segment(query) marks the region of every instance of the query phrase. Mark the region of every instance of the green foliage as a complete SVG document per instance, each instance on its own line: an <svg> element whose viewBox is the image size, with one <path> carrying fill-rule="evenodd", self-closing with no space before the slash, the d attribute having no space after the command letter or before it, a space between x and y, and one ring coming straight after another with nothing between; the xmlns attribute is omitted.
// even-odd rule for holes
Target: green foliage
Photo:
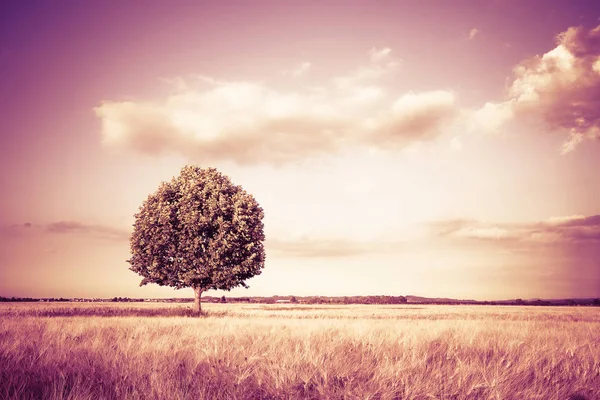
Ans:
<svg viewBox="0 0 600 400"><path fill-rule="evenodd" d="M248 287L245 280L261 273L265 261L263 211L254 198L239 186L233 184L228 177L223 175L213 168L203 169L193 166L185 166L178 177L174 177L170 182L163 182L156 191L147 198L135 216L134 231L130 239L131 250L130 269L144 277L140 285L151 283L178 288L191 287L201 292L209 289L228 290L238 286Z"/></svg>

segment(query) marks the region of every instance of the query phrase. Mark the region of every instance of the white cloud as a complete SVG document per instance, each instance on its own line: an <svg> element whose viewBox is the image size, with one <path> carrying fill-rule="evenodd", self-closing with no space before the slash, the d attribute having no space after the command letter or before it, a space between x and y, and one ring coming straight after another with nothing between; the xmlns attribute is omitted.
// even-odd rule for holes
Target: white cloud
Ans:
<svg viewBox="0 0 600 400"><path fill-rule="evenodd" d="M309 62L302 62L294 68L293 69L284 71L284 75L290 76L294 78L298 78L307 75L312 68L312 64Z"/></svg>
<svg viewBox="0 0 600 400"><path fill-rule="evenodd" d="M420 93L410 92L400 97L392 104L391 109L369 123L370 130L367 130L368 140L386 143L386 147L405 147L409 144L424 140L428 140L437 136L445 123L449 123L458 113L455 97L452 92L440 90Z"/></svg>
<svg viewBox="0 0 600 400"><path fill-rule="evenodd" d="M475 28L473 28L469 31L468 38L471 40L475 38L480 32L479 29Z"/></svg>
<svg viewBox="0 0 600 400"><path fill-rule="evenodd" d="M453 137L450 142L450 146L451 150L456 151L460 151L463 149L463 145L462 142L459 137Z"/></svg>
<svg viewBox="0 0 600 400"><path fill-rule="evenodd" d="M507 101L500 103L489 103L472 114L473 124L482 126L492 130L497 128L504 122L520 115L533 115L539 117L552 130L564 130L568 132L568 138L562 147L562 153L570 152L585 140L600 139L600 26L589 30L582 27L571 27L557 36L557 46L541 56L536 56L522 62L514 68L514 78L509 87Z"/></svg>
<svg viewBox="0 0 600 400"><path fill-rule="evenodd" d="M570 223L574 221L581 221L585 220L585 216L581 215L569 215L571 216L566 216L550 217L546 222L551 225L561 225L566 223Z"/></svg>
<svg viewBox="0 0 600 400"><path fill-rule="evenodd" d="M0 236L18 236L26 234L41 235L39 234L62 235L74 235L78 237L88 237L114 241L128 241L131 234L131 231L117 227L79 222L75 221L58 221L45 224L37 224L27 223L11 225L0 225Z"/></svg>
<svg viewBox="0 0 600 400"><path fill-rule="evenodd" d="M585 139L600 139L600 72L596 67L600 54L600 26L590 30L580 27L572 27L557 36L557 47L540 57L535 57L519 65L515 70L516 78L510 88L510 94L515 99L519 111L539 114L551 128L560 128L568 130L569 138L563 147L563 152L569 152Z"/></svg>
<svg viewBox="0 0 600 400"><path fill-rule="evenodd" d="M281 164L324 153L334 153L342 146L355 145L387 148L390 143L396 148L405 148L417 142L434 139L441 131L442 123L456 112L454 95L446 90L405 94L392 103L386 100L384 89L376 83L378 78L394 70L396 63L389 60L390 49L371 51L371 65L357 69L354 76L336 77L333 87L315 87L293 91L282 91L262 83L238 81L226 82L203 76L192 79L177 79L173 81L174 92L161 101L129 102L104 102L94 109L102 124L102 138L105 145L129 148L148 154L174 153L205 162L226 159L240 164L267 163Z"/></svg>
<svg viewBox="0 0 600 400"><path fill-rule="evenodd" d="M506 239L514 237L514 233L512 233L508 230L495 226L490 226L488 227L469 227L461 229L453 233L454 236L466 238L479 239Z"/></svg>
<svg viewBox="0 0 600 400"><path fill-rule="evenodd" d="M343 101L349 104L363 105L375 102L383 97L384 93L383 89L377 86L370 86L357 87L347 93L344 97Z"/></svg>
<svg viewBox="0 0 600 400"><path fill-rule="evenodd" d="M488 102L476 109L459 109L454 93L446 89L417 93L409 92L393 97L383 79L397 71L401 61L393 59L391 48L372 48L364 65L332 78L327 85L284 91L264 83L237 81L224 81L200 75L192 79L175 78L172 82L175 91L163 100L128 102L105 101L95 108L96 115L102 120L102 139L106 145L126 147L149 154L178 153L195 160L209 161L226 159L239 163L285 163L319 154L336 152L341 146L358 145L378 149L409 149L439 136L446 127L457 124L469 131L497 131L508 121L526 115L537 115L552 129L562 129L569 133L562 150L567 153L586 140L600 138L600 26L594 29L571 28L557 36L557 46L541 56L536 56L519 64L514 70L514 80L509 84L507 100L500 102ZM285 73L292 78L304 76L313 67L308 61ZM469 35L474 38L480 30L473 28ZM459 141L453 140L453 148L460 148Z"/></svg>
<svg viewBox="0 0 600 400"><path fill-rule="evenodd" d="M468 124L470 129L474 131L495 132L508 121L512 119L514 114L513 107L513 102L510 101L502 103L497 103L487 102L480 108L470 113Z"/></svg>
<svg viewBox="0 0 600 400"><path fill-rule="evenodd" d="M389 48L377 49L378 48L373 48L369 51L370 60L374 63L378 63L384 60L389 59L391 53L391 49Z"/></svg>
<svg viewBox="0 0 600 400"><path fill-rule="evenodd" d="M207 160L230 159L240 163L252 163L260 161L280 163L294 160L305 155L333 151L338 140L346 134L349 119L342 114L342 110L332 106L328 95L311 92L281 92L256 83L244 82L213 83L209 88L184 90L171 95L162 103L105 102L95 109L97 116L103 121L102 134L106 144L127 147L149 154L178 153L194 159Z"/></svg>
<svg viewBox="0 0 600 400"><path fill-rule="evenodd" d="M600 243L600 215L587 216L574 215L570 216L553 217L537 223L511 224L504 224L470 220L459 220L439 221L431 224L434 234L441 237L460 239L473 239L489 241L509 241L513 243L530 244L547 244L551 243L572 244L587 242Z"/></svg>
<svg viewBox="0 0 600 400"><path fill-rule="evenodd" d="M391 54L391 49L387 48L381 49L372 48L369 52L370 64L362 66L346 74L340 76L334 77L333 82L338 89L350 89L367 84L396 71L402 61L392 59Z"/></svg>

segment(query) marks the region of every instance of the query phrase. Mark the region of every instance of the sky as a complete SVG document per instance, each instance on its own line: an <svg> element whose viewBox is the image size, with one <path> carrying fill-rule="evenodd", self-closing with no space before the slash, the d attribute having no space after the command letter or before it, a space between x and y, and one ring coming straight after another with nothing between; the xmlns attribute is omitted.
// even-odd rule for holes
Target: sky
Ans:
<svg viewBox="0 0 600 400"><path fill-rule="evenodd" d="M520 2L505 0L441 1L172 2L62 1L7 1L0 3L0 296L62 297L193 297L192 289L176 290L155 285L138 286L142 278L128 269L129 241L135 214L146 197L187 164L217 168L254 196L264 209L267 259L263 273L246 282L251 288L206 294L233 296L310 295L412 295L477 299L600 297L600 3L590 0Z"/></svg>

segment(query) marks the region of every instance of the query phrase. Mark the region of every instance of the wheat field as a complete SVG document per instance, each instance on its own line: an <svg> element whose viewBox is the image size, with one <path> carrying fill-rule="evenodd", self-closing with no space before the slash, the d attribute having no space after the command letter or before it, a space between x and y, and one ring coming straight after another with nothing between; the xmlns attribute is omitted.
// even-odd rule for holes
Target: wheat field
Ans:
<svg viewBox="0 0 600 400"><path fill-rule="evenodd" d="M0 305L0 399L574 399L600 399L600 307L543 307L376 305L331 306L236 304L206 304L204 317L194 317L189 305L174 304L46 303L7 303Z"/></svg>

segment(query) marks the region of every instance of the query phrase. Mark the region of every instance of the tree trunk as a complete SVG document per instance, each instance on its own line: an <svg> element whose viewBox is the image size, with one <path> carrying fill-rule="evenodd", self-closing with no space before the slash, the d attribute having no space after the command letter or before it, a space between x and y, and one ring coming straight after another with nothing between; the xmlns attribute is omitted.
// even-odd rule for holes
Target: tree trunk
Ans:
<svg viewBox="0 0 600 400"><path fill-rule="evenodd" d="M195 287L193 288L195 297L194 302L194 310L199 313L201 313L201 300L202 288L198 287Z"/></svg>

